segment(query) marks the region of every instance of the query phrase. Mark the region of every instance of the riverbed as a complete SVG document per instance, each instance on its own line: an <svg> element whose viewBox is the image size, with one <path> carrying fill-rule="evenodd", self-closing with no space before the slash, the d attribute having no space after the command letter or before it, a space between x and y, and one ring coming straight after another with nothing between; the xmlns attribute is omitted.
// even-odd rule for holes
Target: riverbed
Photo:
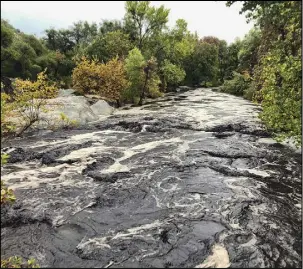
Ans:
<svg viewBox="0 0 303 269"><path fill-rule="evenodd" d="M1 172L2 180L15 191L17 199L13 207L2 209L1 252L2 257L17 255L25 258L34 257L42 267L159 267L163 268L184 267L231 267L235 268L270 267L292 267L301 268L302 238L301 205L302 184L301 179L302 163L301 154L288 147L275 142L258 119L259 107L242 98L206 89L196 89L185 92L171 93L155 100L148 100L143 107L129 106L116 110L114 114L100 121L72 130L39 133L39 135L16 139L5 144L3 150L11 156Z"/></svg>

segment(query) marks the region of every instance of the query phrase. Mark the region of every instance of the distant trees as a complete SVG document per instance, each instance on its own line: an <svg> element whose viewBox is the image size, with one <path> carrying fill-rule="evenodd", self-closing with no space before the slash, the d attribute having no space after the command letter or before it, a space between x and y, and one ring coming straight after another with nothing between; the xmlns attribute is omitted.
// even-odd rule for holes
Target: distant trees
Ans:
<svg viewBox="0 0 303 269"><path fill-rule="evenodd" d="M187 21L178 18L174 27L167 27L169 11L164 6L156 7L152 6L150 1L125 1L125 17L121 21L113 20L103 20L100 24L83 21L76 22L67 29L47 29L42 39L21 32L13 28L8 22L1 20L1 79L7 92L11 92L8 77L35 80L38 73L47 68L47 76L59 87L74 87L83 93L95 92L113 99L142 104L145 96L155 97L184 83L190 85L209 87L223 85L222 90L239 95L262 103L263 109L262 118L268 127L288 135L300 135L297 127L301 117L298 113L301 106L301 45L301 22L299 18L301 11L301 5L294 1L243 1L242 11L246 13L248 20L255 19L256 25L242 40L238 39L228 45L225 41L213 36L199 37L187 29ZM116 77L117 85L109 78L105 82L108 72L112 72L112 77ZM227 5L231 5L236 1L227 1ZM108 84L108 91L103 87ZM87 60L81 60L84 56Z"/></svg>
<svg viewBox="0 0 303 269"><path fill-rule="evenodd" d="M154 8L149 1L125 1L125 15L122 21L112 20L103 20L99 25L85 21L78 21L67 29L46 29L44 37L39 39L31 35L27 35L17 31L5 21L1 21L2 33L1 68L3 77L19 77L23 79L36 79L38 73L47 68L47 76L60 87L66 88L72 86L72 73L77 64L84 57L91 62L96 61L105 64L117 57L119 61L124 61L136 46L140 52L145 62L143 70L153 70L151 78L147 78L150 84L152 80L155 86L147 86L155 90L145 89L146 95L159 96L160 90L164 92L172 89L183 83L199 85L216 85L222 82L224 62L227 66L226 54L227 44L215 37L206 37L200 42L198 36L188 31L186 21L182 19L177 20L175 26L170 29L167 26L169 11L162 6ZM127 96L131 91L133 96L140 99L139 95L135 94L136 91L141 92L142 88L135 90L128 86L123 92L123 96ZM147 68L150 59L154 64ZM135 85L135 81L130 81L130 84ZM125 99L134 101L133 97Z"/></svg>

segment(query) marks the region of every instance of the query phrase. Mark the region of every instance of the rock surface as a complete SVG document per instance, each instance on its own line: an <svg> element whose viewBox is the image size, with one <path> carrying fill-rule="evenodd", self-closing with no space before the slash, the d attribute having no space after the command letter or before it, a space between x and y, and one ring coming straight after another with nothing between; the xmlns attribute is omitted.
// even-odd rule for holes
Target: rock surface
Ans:
<svg viewBox="0 0 303 269"><path fill-rule="evenodd" d="M114 108L110 106L107 102L103 100L99 100L94 104L90 106L90 107L95 115L109 115L113 113L114 109Z"/></svg>
<svg viewBox="0 0 303 269"><path fill-rule="evenodd" d="M60 126L60 113L64 113L70 120L76 120L80 125L84 125L88 123L96 121L100 119L100 116L107 116L113 113L114 108L110 106L107 102L103 100L99 100L92 105L89 101L89 98L82 96L78 96L74 95L75 90L71 89L60 89L58 97L48 100L47 108L50 110L46 113L41 113L41 118L43 119L39 124L38 128L48 128L49 124L55 123Z"/></svg>
<svg viewBox="0 0 303 269"><path fill-rule="evenodd" d="M203 268L210 267L252 268L301 267L302 249L301 196L302 191L301 156L289 148L277 143L263 143L271 136L264 130L257 117L258 107L241 98L205 89L197 89L177 94L170 93L156 100L151 100L141 107L121 108L103 120L78 129L48 133L35 137L16 139L5 145L3 151L9 152L10 158L7 164L1 171L2 179L16 191L17 201L14 206L1 211L1 256L6 257L14 255L36 258L41 267L81 267L92 268L111 267L168 268L172 267Z"/></svg>

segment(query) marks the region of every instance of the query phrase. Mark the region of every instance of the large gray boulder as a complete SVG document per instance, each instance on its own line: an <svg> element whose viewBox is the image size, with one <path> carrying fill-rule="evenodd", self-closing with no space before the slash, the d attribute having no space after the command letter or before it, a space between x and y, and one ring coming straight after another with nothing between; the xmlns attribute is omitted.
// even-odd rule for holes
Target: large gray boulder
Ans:
<svg viewBox="0 0 303 269"><path fill-rule="evenodd" d="M94 104L90 106L90 107L94 114L98 116L109 115L113 113L114 109L114 108L110 106L107 102L103 100L99 100Z"/></svg>
<svg viewBox="0 0 303 269"><path fill-rule="evenodd" d="M89 103L84 96L76 96L67 94L67 95L58 97L53 99L49 100L47 105L48 111L47 113L42 113L41 117L47 121L53 121L57 118L60 122L60 114L63 113L67 116L69 120L75 120L82 125L100 119L94 113L90 107Z"/></svg>
<svg viewBox="0 0 303 269"><path fill-rule="evenodd" d="M74 89L59 89L58 96L61 97L70 96L74 95L75 91Z"/></svg>

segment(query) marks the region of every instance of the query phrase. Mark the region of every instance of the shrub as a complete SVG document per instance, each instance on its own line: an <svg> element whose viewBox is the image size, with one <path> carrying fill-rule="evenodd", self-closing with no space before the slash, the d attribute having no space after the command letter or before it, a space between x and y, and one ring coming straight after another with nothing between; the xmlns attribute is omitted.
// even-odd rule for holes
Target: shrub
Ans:
<svg viewBox="0 0 303 269"><path fill-rule="evenodd" d="M5 185L3 181L1 179L1 205L13 202L15 201L15 197L12 189L8 189ZM7 159L10 157L6 154L1 154L1 166L2 166L7 163Z"/></svg>
<svg viewBox="0 0 303 269"><path fill-rule="evenodd" d="M186 73L185 72L182 68L178 66L173 64L167 60L164 60L164 63L160 70L163 75L163 79L164 79L163 83L166 85L173 87L174 87L180 84L185 78Z"/></svg>
<svg viewBox="0 0 303 269"><path fill-rule="evenodd" d="M117 101L118 105L120 103L121 93L127 86L126 74L124 68L123 62L118 60L117 56L105 64L101 64L94 60L90 61L83 57L82 60L76 67L73 72L73 78L74 88L82 93L89 93L98 94L103 97L110 101Z"/></svg>
<svg viewBox="0 0 303 269"><path fill-rule="evenodd" d="M11 99L8 94L2 93L1 94L1 140L6 136L11 133L14 133L16 127L9 119L12 113L13 107L9 101Z"/></svg>
<svg viewBox="0 0 303 269"><path fill-rule="evenodd" d="M58 89L54 86L48 83L46 73L45 75L46 70L38 74L37 80L33 82L26 80L17 79L14 84L15 88L13 96L14 100L11 105L16 117L20 120L17 124L18 131L17 135L20 135L35 123L40 121L40 114L42 111L46 112L47 99L55 97L58 93Z"/></svg>
<svg viewBox="0 0 303 269"><path fill-rule="evenodd" d="M60 114L60 121L64 124L61 126L65 129L74 128L72 127L77 127L79 124L80 123L76 120L72 120L67 117L62 111Z"/></svg>
<svg viewBox="0 0 303 269"><path fill-rule="evenodd" d="M14 193L12 189L10 189L6 186L5 185L3 181L1 181L1 205L10 203L14 202L16 198L15 197Z"/></svg>
<svg viewBox="0 0 303 269"><path fill-rule="evenodd" d="M81 60L73 70L72 76L73 86L76 90L83 94L95 94L99 92L99 88L101 83L101 79L99 69L100 66L96 60L91 60L91 61L84 57L82 57Z"/></svg>
<svg viewBox="0 0 303 269"><path fill-rule="evenodd" d="M155 58L153 57L151 57L151 59L147 61L147 67L146 65L145 70L148 69L148 70L149 71L145 72L146 78L145 78L147 82L146 83L146 88L144 89L145 88L142 89L143 93L141 96L144 98L145 95L152 98L156 98L159 97L163 95L160 91L160 90L159 86L161 82L158 75L157 74L157 62Z"/></svg>
<svg viewBox="0 0 303 269"><path fill-rule="evenodd" d="M230 80L225 80L223 86L222 85L222 90L223 92L233 94L239 96L243 96L244 92L248 89L250 85L251 79L248 74L248 73L241 74L236 72L233 72L233 78Z"/></svg>
<svg viewBox="0 0 303 269"><path fill-rule="evenodd" d="M256 92L256 88L255 81L252 81L248 87L248 88L244 90L243 95L244 98L250 100L250 101L254 101L255 100Z"/></svg>
<svg viewBox="0 0 303 269"><path fill-rule="evenodd" d="M116 101L119 107L122 92L127 86L128 82L126 78L126 73L125 71L123 62L118 60L118 58L117 57L104 64L102 64L100 68L101 78L102 76L102 82L100 86L100 95L107 98L108 100L112 101Z"/></svg>
<svg viewBox="0 0 303 269"><path fill-rule="evenodd" d="M26 262L23 261L22 258L15 256L11 257L7 258L9 259L1 259L1 268L40 268L38 264L36 262L34 258L30 259Z"/></svg>

